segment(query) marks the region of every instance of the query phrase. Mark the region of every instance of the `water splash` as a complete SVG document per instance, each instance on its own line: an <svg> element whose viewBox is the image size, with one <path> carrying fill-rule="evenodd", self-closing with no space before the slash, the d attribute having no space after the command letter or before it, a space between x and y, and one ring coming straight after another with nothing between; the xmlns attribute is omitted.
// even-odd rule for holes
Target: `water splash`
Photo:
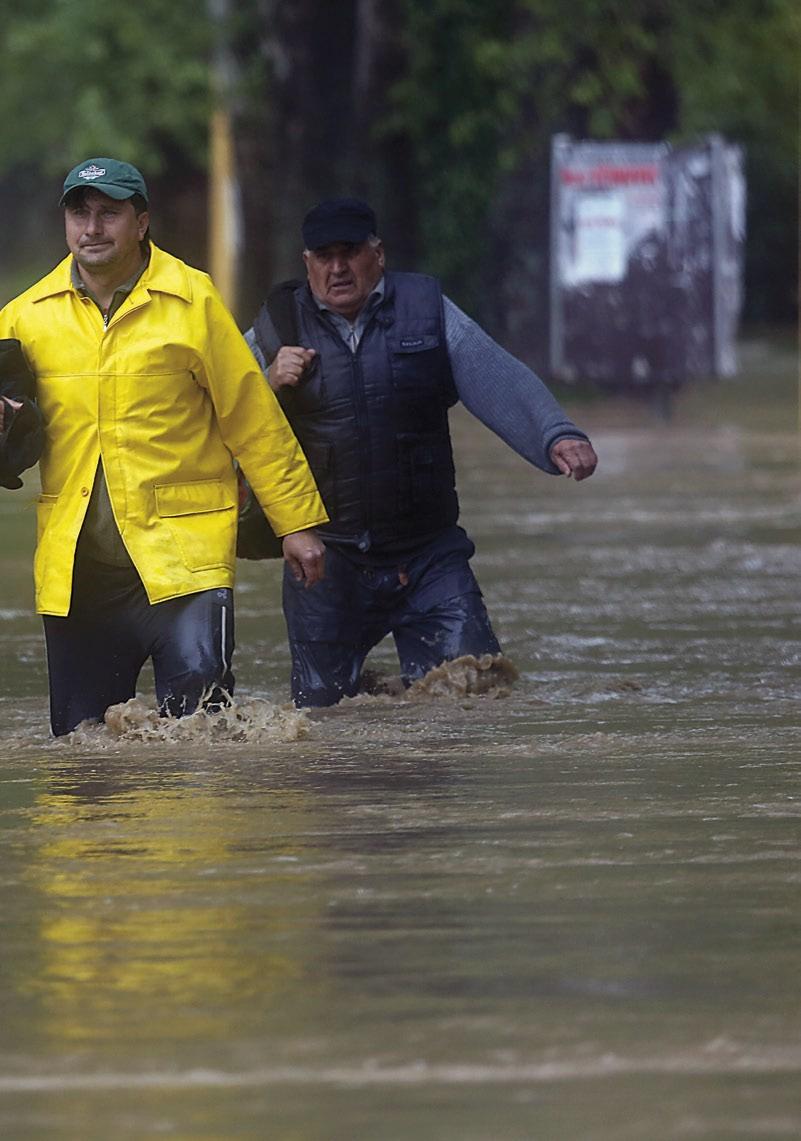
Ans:
<svg viewBox="0 0 801 1141"><path fill-rule="evenodd" d="M512 661L501 654L496 655L484 654L479 657L467 655L445 662L429 671L424 677L414 681L407 689L398 675L385 675L375 671L365 670L362 676L362 693L375 697L380 696L413 701L428 700L460 700L466 697L480 695L496 698L507 697L515 680L519 677L519 671Z"/></svg>
<svg viewBox="0 0 801 1141"><path fill-rule="evenodd" d="M236 743L291 742L307 738L313 729L307 713L289 704L277 705L262 699L232 700L231 704L213 712L203 710L178 718L163 715L156 708L137 697L106 709L103 723L85 721L60 741L71 746L95 748L132 742L197 743L206 746L217 742ZM367 697L404 701L458 701L475 696L506 698L519 674L516 666L501 654L466 655L438 666L406 688L400 677L365 670L362 695L352 700L358 702Z"/></svg>
<svg viewBox="0 0 801 1141"><path fill-rule="evenodd" d="M267 741L295 741L309 736L310 724L305 713L287 705L276 705L265 700L253 699L235 702L211 714L203 710L178 718L164 716L137 697L113 706L106 711L103 725L84 721L67 738L70 744L78 746L96 746L106 742L199 742L206 745L212 742L235 742L259 743Z"/></svg>
<svg viewBox="0 0 801 1141"><path fill-rule="evenodd" d="M501 654L495 655L485 654L478 657L466 655L436 667L409 687L408 695L411 700L441 699L445 698L460 699L469 696L481 695L496 698L508 697L514 682L519 676L519 671L512 661Z"/></svg>

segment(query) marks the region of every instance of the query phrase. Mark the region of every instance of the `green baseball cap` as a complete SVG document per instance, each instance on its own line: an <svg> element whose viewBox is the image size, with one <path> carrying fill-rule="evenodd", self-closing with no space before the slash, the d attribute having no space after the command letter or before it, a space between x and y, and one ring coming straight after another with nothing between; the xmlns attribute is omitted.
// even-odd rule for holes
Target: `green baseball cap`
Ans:
<svg viewBox="0 0 801 1141"><path fill-rule="evenodd" d="M67 196L72 190L89 187L117 200L125 200L138 193L148 202L147 188L143 177L137 168L126 162L110 158L96 157L76 165L68 174L63 185L63 193L59 204L63 205Z"/></svg>

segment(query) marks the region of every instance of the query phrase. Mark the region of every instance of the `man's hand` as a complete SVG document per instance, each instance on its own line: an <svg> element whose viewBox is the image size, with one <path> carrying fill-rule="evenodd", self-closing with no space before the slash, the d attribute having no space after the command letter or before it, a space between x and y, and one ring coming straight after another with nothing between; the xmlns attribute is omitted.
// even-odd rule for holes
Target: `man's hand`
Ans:
<svg viewBox="0 0 801 1141"><path fill-rule="evenodd" d="M316 350L304 348L300 346L282 346L269 367L267 377L271 387L275 392L285 385L296 386L316 355Z"/></svg>
<svg viewBox="0 0 801 1141"><path fill-rule="evenodd" d="M6 404L8 404L12 410L16 410L22 407L22 403L7 397L2 397L0 400L0 432L3 432L5 428L6 418ZM9 423L11 417L9 415Z"/></svg>
<svg viewBox="0 0 801 1141"><path fill-rule="evenodd" d="M323 578L324 570L325 546L313 529L287 534L282 541L284 557L290 568L295 579L299 581L305 580L306 587L310 587Z"/></svg>
<svg viewBox="0 0 801 1141"><path fill-rule="evenodd" d="M550 450L550 459L561 473L578 481L585 479L592 475L597 465L597 456L591 444L587 440L566 438L556 442Z"/></svg>

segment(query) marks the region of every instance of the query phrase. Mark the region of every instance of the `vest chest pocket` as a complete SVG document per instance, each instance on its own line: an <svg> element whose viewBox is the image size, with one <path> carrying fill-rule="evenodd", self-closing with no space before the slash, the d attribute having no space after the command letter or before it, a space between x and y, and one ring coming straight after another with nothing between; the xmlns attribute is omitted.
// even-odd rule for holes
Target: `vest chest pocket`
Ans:
<svg viewBox="0 0 801 1141"><path fill-rule="evenodd" d="M446 422L448 401L446 395L447 360L439 336L435 334L400 333L389 341L397 427L400 433L399 439L411 439L413 434L447 432Z"/></svg>
<svg viewBox="0 0 801 1141"><path fill-rule="evenodd" d="M396 388L419 387L438 383L442 365L440 341L439 335L428 333L401 332L392 336L388 341L393 380Z"/></svg>

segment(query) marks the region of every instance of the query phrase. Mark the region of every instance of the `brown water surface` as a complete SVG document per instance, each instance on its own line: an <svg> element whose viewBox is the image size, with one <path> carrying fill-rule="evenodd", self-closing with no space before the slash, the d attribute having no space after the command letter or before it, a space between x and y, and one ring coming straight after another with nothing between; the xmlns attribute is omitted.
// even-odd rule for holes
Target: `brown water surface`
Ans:
<svg viewBox="0 0 801 1141"><path fill-rule="evenodd" d="M171 726L152 717L149 676L139 702L117 713L114 724L55 743L48 737L43 650L30 587L34 477L20 494L1 492L0 703L0 1136L11 1141L101 1141L144 1138L417 1141L653 1141L801 1137L801 869L799 727L801 640L801 508L794 352L756 342L746 345L740 380L687 390L666 425L634 401L586 398L565 402L592 434L602 461L596 478L580 485L535 473L465 415L455 416L464 523L478 543L475 566L505 652L520 674L475 695L475 662L407 696L360 697L329 711L299 714L285 706L287 663L276 566L242 565L237 595L239 706L220 722L201 717ZM381 647L374 668L393 673L392 647Z"/></svg>

